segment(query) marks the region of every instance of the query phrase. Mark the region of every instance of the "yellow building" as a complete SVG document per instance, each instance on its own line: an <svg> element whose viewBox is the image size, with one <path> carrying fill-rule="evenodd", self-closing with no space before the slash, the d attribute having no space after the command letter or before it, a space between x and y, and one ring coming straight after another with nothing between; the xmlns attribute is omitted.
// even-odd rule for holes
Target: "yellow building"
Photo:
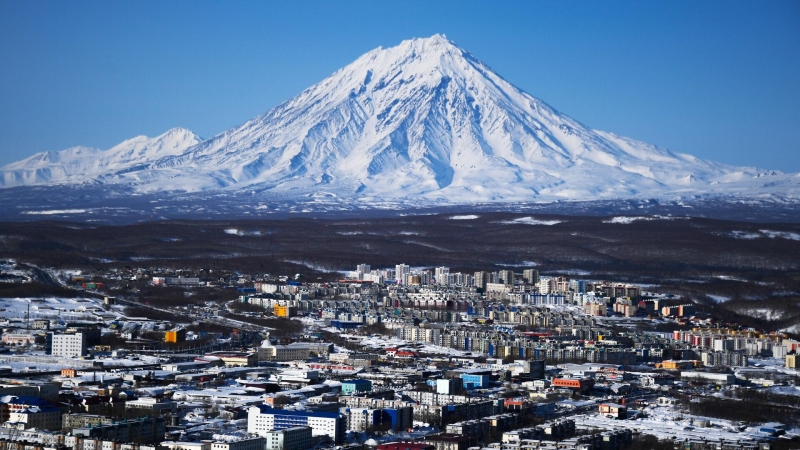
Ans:
<svg viewBox="0 0 800 450"><path fill-rule="evenodd" d="M296 315L296 309L295 307L280 305L275 305L273 309L274 314L279 317L284 317L288 318L292 317Z"/></svg>
<svg viewBox="0 0 800 450"><path fill-rule="evenodd" d="M796 362L797 355L795 354L789 354L791 355L786 355L786 359L785 360L786 364L786 368L791 368L796 369L797 367L797 360Z"/></svg>
<svg viewBox="0 0 800 450"><path fill-rule="evenodd" d="M656 363L656 367L668 370L690 370L694 368L699 366L699 361L695 360L685 360L681 361L669 360L665 360L660 363Z"/></svg>

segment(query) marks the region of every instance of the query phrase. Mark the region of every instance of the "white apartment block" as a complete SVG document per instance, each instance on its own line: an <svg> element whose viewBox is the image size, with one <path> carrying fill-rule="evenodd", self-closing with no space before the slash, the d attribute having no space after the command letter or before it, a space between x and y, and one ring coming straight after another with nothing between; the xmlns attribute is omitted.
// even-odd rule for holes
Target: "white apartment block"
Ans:
<svg viewBox="0 0 800 450"><path fill-rule="evenodd" d="M409 275L411 272L410 266L404 264L400 264L395 266L395 278L398 284L405 284L407 275Z"/></svg>
<svg viewBox="0 0 800 450"><path fill-rule="evenodd" d="M372 273L364 274L362 278L361 279L365 281L371 281L374 283L379 284L383 284L385 279L384 275L383 275L378 271L373 271Z"/></svg>
<svg viewBox="0 0 800 450"><path fill-rule="evenodd" d="M556 291L556 279L549 277L540 277L538 285L539 289L539 293L545 295L550 293Z"/></svg>
<svg viewBox="0 0 800 450"><path fill-rule="evenodd" d="M437 267L435 270L435 275L436 283L440 285L449 285L449 267Z"/></svg>
<svg viewBox="0 0 800 450"><path fill-rule="evenodd" d="M340 409L346 417L348 430L358 432L364 432L374 425L374 420L377 414L379 414L379 410L364 408L340 408Z"/></svg>
<svg viewBox="0 0 800 450"><path fill-rule="evenodd" d="M337 443L343 439L346 428L345 417L338 413L328 413L272 409L266 405L250 406L248 413L248 433L256 434L268 438L267 446L271 446L268 434L277 430L282 430L299 427L311 427L312 436L328 436Z"/></svg>
<svg viewBox="0 0 800 450"><path fill-rule="evenodd" d="M306 344L271 345L267 343L261 347L267 359L274 361L290 361L303 360L309 358L310 354L310 347Z"/></svg>
<svg viewBox="0 0 800 450"><path fill-rule="evenodd" d="M23 424L24 429L33 428L44 430L61 430L62 424L62 417L61 412L58 408L50 407L40 409L34 407L10 412L7 423Z"/></svg>
<svg viewBox="0 0 800 450"><path fill-rule="evenodd" d="M498 276L503 283L507 285L514 285L514 272L510 270L503 270L498 272Z"/></svg>
<svg viewBox="0 0 800 450"><path fill-rule="evenodd" d="M161 447L168 450L210 450L210 445L211 443L207 441L203 442L193 442L171 441L165 441L160 444L160 448Z"/></svg>
<svg viewBox="0 0 800 450"><path fill-rule="evenodd" d="M486 283L485 288L486 292L496 292L509 293L513 289L513 285L502 283Z"/></svg>
<svg viewBox="0 0 800 450"><path fill-rule="evenodd" d="M278 430L273 430L265 434L265 450L304 450L312 446L312 431L311 427L305 426L300 426Z"/></svg>
<svg viewBox="0 0 800 450"><path fill-rule="evenodd" d="M208 441L192 442L166 441L161 443L160 446L168 450L265 450L266 444L266 439L261 437L228 442L212 442Z"/></svg>
<svg viewBox="0 0 800 450"><path fill-rule="evenodd" d="M50 333L52 338L51 354L54 356L68 357L77 356L83 356L86 350L86 340L83 333L65 334L60 334Z"/></svg>
<svg viewBox="0 0 800 450"><path fill-rule="evenodd" d="M355 273L355 278L360 279L364 279L364 276L370 273L371 272L371 268L369 264L358 264Z"/></svg>
<svg viewBox="0 0 800 450"><path fill-rule="evenodd" d="M211 444L211 450L265 450L267 441L264 437L259 437L257 438L246 439L230 442L215 442Z"/></svg>
<svg viewBox="0 0 800 450"><path fill-rule="evenodd" d="M534 284L538 283L539 279L539 275L538 270L534 269L525 269L523 272L523 280L528 283L530 284Z"/></svg>

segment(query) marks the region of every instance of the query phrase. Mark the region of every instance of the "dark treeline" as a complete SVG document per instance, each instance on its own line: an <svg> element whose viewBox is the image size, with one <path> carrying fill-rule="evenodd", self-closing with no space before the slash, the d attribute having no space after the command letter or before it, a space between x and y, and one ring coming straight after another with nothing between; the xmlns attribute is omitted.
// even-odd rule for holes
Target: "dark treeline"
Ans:
<svg viewBox="0 0 800 450"><path fill-rule="evenodd" d="M733 231L757 232L768 225L703 219L638 221L628 224L610 224L597 217L551 216L546 218L562 222L548 226L503 223L520 215L484 212L475 220L449 220L447 216L413 216L393 218L346 220L295 219L264 221L208 222L152 222L134 225L89 227L57 222L0 223L0 252L9 257L50 266L99 268L125 265L167 267L222 267L252 272L279 272L304 267L303 271L325 274L305 266L339 271L366 261L376 267L389 267L401 262L413 265L444 265L470 270L498 267L498 263L516 263L533 260L546 270L580 269L622 278L655 280L704 277L719 275L785 284L799 281L786 276L786 271L796 267L800 242L780 238L738 239L733 237ZM794 225L770 224L769 229L798 232Z"/></svg>
<svg viewBox="0 0 800 450"><path fill-rule="evenodd" d="M800 424L800 409L786 404L780 404L766 403L763 397L756 395L750 400L714 398L703 398L696 402L686 402L685 406L691 414L696 415L750 423L769 422L777 422L789 424Z"/></svg>

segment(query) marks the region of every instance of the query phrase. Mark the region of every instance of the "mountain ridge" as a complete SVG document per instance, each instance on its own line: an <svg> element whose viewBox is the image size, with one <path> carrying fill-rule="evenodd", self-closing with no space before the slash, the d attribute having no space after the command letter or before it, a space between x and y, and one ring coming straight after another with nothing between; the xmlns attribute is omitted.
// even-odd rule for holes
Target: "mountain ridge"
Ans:
<svg viewBox="0 0 800 450"><path fill-rule="evenodd" d="M470 53L438 34L429 38L407 40L395 47L374 49L294 97L259 116L203 141L187 130L170 151L135 150L131 139L113 148L116 159L102 155L104 163L90 165L80 174L58 158L65 170L52 161L40 168L30 161L42 154L0 168L0 186L7 187L29 184L88 183L129 186L136 192L149 193L169 191L190 192L247 190L271 195L371 200L423 199L441 203L576 200L704 195L709 194L798 196L800 176L773 171L711 162L585 126L511 84ZM98 151L91 148L75 159L82 161L100 157Z"/></svg>
<svg viewBox="0 0 800 450"><path fill-rule="evenodd" d="M55 152L51 151L38 153L20 161L9 164L0 168L0 187L10 187L25 185L58 184L81 184L99 182L104 174L110 174L131 169L144 163L149 159L178 153L202 141L200 137L185 128L173 128L162 134L152 138L142 135L128 139L107 150L78 146ZM93 174L93 178L85 179L87 173Z"/></svg>

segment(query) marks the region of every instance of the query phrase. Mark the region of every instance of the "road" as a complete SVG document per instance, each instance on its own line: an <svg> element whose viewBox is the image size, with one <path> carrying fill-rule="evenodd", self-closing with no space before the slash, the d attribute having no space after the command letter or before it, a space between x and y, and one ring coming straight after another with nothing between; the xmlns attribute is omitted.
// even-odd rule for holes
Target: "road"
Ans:
<svg viewBox="0 0 800 450"><path fill-rule="evenodd" d="M191 348L192 352L205 352L217 350L225 350L251 347L258 344L260 340L259 333L269 331L269 328L264 327L238 320L221 317L204 317L195 319L197 320L237 330L239 334L237 338L228 343L211 343ZM30 264L23 265L30 270L34 279L39 283L50 286L72 288L61 283L55 275L49 271ZM185 316L190 322L193 316L186 316L185 311L174 310L170 308L160 308L118 297L115 301L119 304L138 307L178 316ZM73 288L93 295L99 294ZM152 350L153 353L165 353L160 350ZM166 353L185 352L186 351L171 351Z"/></svg>
<svg viewBox="0 0 800 450"><path fill-rule="evenodd" d="M45 270L33 265L27 264L21 264L22 267L29 269L32 273L32 277L38 282L42 284L52 286L63 287L63 286L54 275Z"/></svg>

